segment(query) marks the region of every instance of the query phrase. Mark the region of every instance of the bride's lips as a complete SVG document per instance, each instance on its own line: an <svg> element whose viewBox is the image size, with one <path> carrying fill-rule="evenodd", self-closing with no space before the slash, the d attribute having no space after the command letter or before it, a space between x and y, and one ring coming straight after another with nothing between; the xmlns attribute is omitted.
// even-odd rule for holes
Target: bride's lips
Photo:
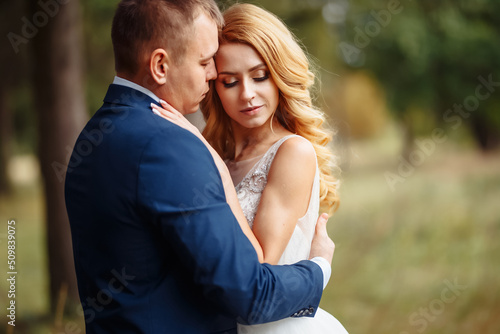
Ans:
<svg viewBox="0 0 500 334"><path fill-rule="evenodd" d="M246 108L240 111L240 112L250 116L257 114L260 110L262 106L254 106L256 107L252 107Z"/></svg>

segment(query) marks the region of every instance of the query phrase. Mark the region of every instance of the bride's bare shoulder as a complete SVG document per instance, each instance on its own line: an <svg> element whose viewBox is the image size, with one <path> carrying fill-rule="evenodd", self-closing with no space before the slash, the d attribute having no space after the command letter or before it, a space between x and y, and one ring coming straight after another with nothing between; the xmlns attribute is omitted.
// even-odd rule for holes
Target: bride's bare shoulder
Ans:
<svg viewBox="0 0 500 334"><path fill-rule="evenodd" d="M277 151L273 163L272 169L279 171L281 173L286 169L286 174L293 173L299 173L304 176L314 177L314 175L316 168L316 154L313 145L305 138L298 136L292 136L294 137L287 138L281 145ZM299 174L295 175L299 177Z"/></svg>
<svg viewBox="0 0 500 334"><path fill-rule="evenodd" d="M284 141L279 148L276 154L276 158L286 158L294 160L299 159L297 160L305 162L310 161L315 162L316 156L313 144L303 137L299 136L292 136Z"/></svg>

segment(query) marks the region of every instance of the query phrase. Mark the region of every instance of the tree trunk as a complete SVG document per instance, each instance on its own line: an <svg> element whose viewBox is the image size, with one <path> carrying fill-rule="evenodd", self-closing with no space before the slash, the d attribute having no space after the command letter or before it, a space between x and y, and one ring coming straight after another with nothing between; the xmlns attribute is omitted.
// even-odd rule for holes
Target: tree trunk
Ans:
<svg viewBox="0 0 500 334"><path fill-rule="evenodd" d="M482 117L480 116L476 116L471 118L471 125L472 133L481 151L486 152L496 150L500 145L500 137L499 130L493 125Z"/></svg>
<svg viewBox="0 0 500 334"><path fill-rule="evenodd" d="M401 122L404 133L403 134L403 145L401 155L408 161L412 152L415 148L414 143L415 137L415 133L413 128L411 116L407 111L403 116L402 122Z"/></svg>
<svg viewBox="0 0 500 334"><path fill-rule="evenodd" d="M6 39L4 39L3 47L0 53L0 72L2 75L0 81L0 195L9 193L12 188L7 173L7 169L8 161L12 153L13 131L13 118L8 99L9 94L19 79L23 77L24 71L20 70L26 68L26 66L21 66L20 58L14 51ZM13 0L4 0L0 5L0 36L8 36L15 22L13 18L17 18L21 16L22 11L20 2Z"/></svg>
<svg viewBox="0 0 500 334"><path fill-rule="evenodd" d="M6 96L4 88L2 84L0 84L0 194L6 194L10 192L11 188L10 182L7 173L7 166L11 151L12 131L12 115L10 111L6 100Z"/></svg>
<svg viewBox="0 0 500 334"><path fill-rule="evenodd" d="M53 7L42 9L39 1L31 0L31 14L27 17L39 27L38 32L33 40L34 70L34 95L35 107L38 117L38 150L46 200L47 240L49 265L51 309L55 310L58 303L58 295L67 288L68 298L76 302L78 298L69 223L65 206L64 193L65 168L55 168L59 166L67 166L69 155L79 133L83 127L86 117L83 82L82 35L79 1L45 1ZM47 23L42 25L44 15L40 13L46 13ZM39 21L35 22L35 16Z"/></svg>

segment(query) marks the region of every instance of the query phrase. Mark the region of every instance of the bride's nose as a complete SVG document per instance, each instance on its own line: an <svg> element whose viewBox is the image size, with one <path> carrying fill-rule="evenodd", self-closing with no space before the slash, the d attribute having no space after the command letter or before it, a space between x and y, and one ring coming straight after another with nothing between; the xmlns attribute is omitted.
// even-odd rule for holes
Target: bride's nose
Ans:
<svg viewBox="0 0 500 334"><path fill-rule="evenodd" d="M245 80L241 86L240 98L245 101L248 101L254 98L255 96L255 92L254 88L252 84Z"/></svg>

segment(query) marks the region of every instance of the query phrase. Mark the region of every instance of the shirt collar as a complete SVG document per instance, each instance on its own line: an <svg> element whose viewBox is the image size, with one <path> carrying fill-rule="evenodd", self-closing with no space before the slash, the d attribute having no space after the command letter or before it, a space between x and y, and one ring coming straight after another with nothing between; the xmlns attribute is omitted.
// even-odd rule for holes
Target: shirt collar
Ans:
<svg viewBox="0 0 500 334"><path fill-rule="evenodd" d="M131 88L141 92L150 97L157 102L160 103L160 98L157 96L152 92L146 88L135 83L120 77L116 76L114 78L113 84L119 85Z"/></svg>

